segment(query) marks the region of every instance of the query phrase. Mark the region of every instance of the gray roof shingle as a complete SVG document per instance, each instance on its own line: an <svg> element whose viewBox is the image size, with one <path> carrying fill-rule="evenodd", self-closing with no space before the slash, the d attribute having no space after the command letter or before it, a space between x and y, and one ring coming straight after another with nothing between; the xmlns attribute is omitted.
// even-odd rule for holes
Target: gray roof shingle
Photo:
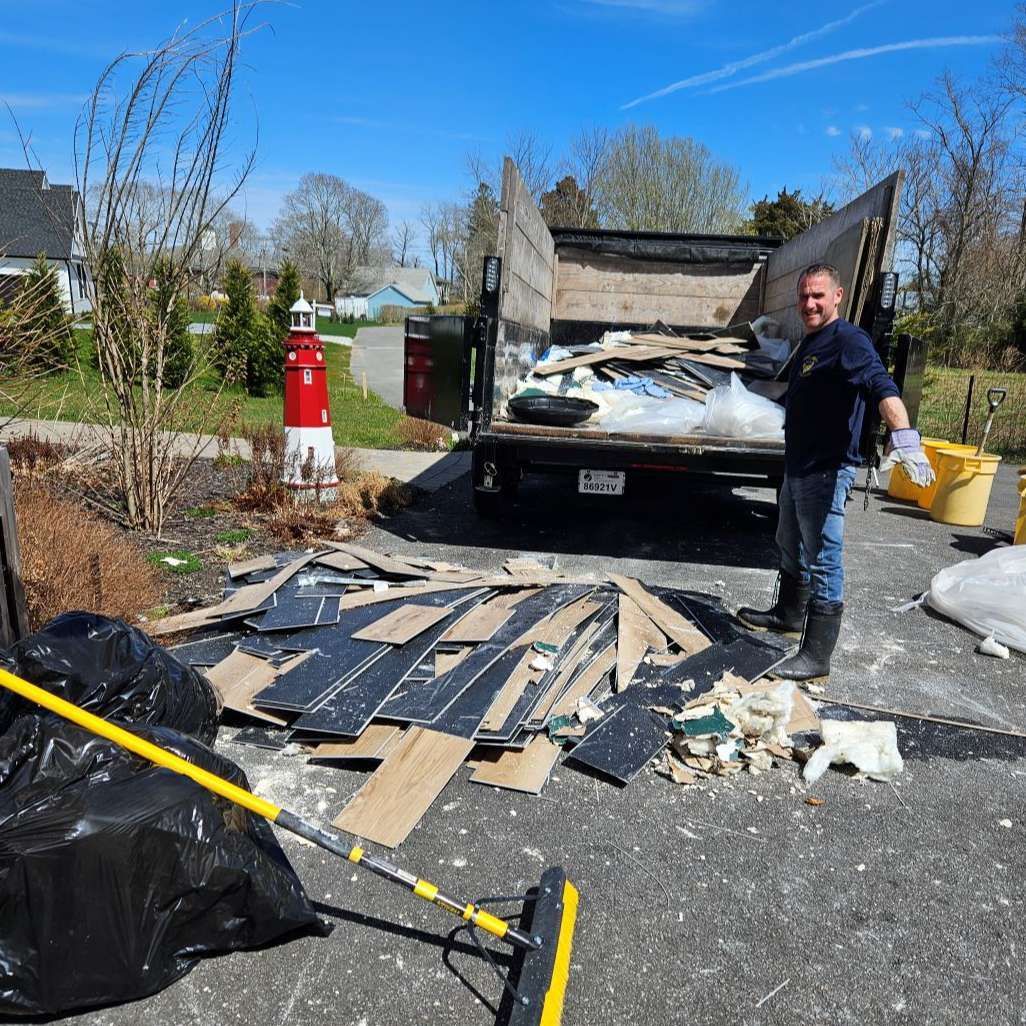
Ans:
<svg viewBox="0 0 1026 1026"><path fill-rule="evenodd" d="M392 283L413 301L425 303L434 300L434 294L429 291L432 279L432 272L427 268L375 266L356 267L351 285L344 293L348 295L367 296Z"/></svg>
<svg viewBox="0 0 1026 1026"><path fill-rule="evenodd" d="M78 193L71 185L47 185L43 171L0 169L0 255L32 258L43 252L51 259L68 259L72 256L75 222L79 210Z"/></svg>

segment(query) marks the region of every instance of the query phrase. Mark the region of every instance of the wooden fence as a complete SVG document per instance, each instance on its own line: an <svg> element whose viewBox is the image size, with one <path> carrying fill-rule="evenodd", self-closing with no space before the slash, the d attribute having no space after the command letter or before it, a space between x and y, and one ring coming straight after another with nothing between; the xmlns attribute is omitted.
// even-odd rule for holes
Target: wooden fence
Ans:
<svg viewBox="0 0 1026 1026"><path fill-rule="evenodd" d="M9 456L6 448L0 446L0 648L8 648L29 632L27 609L21 577L21 565Z"/></svg>

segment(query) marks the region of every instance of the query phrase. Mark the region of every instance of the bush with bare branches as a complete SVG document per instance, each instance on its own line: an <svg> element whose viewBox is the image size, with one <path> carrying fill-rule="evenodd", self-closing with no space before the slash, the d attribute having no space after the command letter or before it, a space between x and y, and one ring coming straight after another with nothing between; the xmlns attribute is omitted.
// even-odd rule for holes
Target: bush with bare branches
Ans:
<svg viewBox="0 0 1026 1026"><path fill-rule="evenodd" d="M56 494L43 480L16 478L14 495L22 564L22 573L31 627L36 629L61 612L81 609L129 620L160 602L161 592L157 571L147 563L143 554L116 528Z"/></svg>

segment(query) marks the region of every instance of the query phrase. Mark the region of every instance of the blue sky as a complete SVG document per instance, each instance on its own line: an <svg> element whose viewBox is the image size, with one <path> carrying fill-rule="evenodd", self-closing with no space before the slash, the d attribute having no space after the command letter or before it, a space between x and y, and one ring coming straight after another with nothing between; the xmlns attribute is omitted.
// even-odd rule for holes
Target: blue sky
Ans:
<svg viewBox="0 0 1026 1026"><path fill-rule="evenodd" d="M415 219L423 202L455 198L466 189L465 155L470 148L498 157L509 134L529 129L558 151L581 126L653 124L664 134L690 134L739 167L754 199L785 185L816 193L855 130L882 136L918 127L906 104L947 68L964 79L984 74L1000 44L989 38L1008 31L1013 4L987 0L955 5L926 0L848 0L840 6L798 0L785 4L738 0L553 0L499 4L462 2L366 4L308 0L267 6L261 14L270 26L247 40L231 144L240 153L259 127L257 162L243 200L246 214L263 227L274 218L280 196L306 171L334 172L386 201L394 220ZM0 98L11 105L53 181L71 180L74 118L106 60L121 50L154 45L184 19L199 20L218 9L217 0L169 3L49 0L44 25L35 0L6 6L0 38ZM24 165L9 116L0 115L0 166Z"/></svg>

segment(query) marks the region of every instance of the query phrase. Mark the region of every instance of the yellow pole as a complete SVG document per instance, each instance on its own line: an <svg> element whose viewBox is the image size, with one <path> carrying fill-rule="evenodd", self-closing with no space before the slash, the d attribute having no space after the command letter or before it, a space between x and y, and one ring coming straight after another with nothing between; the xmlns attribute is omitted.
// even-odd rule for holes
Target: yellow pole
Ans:
<svg viewBox="0 0 1026 1026"><path fill-rule="evenodd" d="M0 685L97 735L109 740L153 763L188 777L201 786L273 822L282 809L249 792L132 733L0 668Z"/></svg>

